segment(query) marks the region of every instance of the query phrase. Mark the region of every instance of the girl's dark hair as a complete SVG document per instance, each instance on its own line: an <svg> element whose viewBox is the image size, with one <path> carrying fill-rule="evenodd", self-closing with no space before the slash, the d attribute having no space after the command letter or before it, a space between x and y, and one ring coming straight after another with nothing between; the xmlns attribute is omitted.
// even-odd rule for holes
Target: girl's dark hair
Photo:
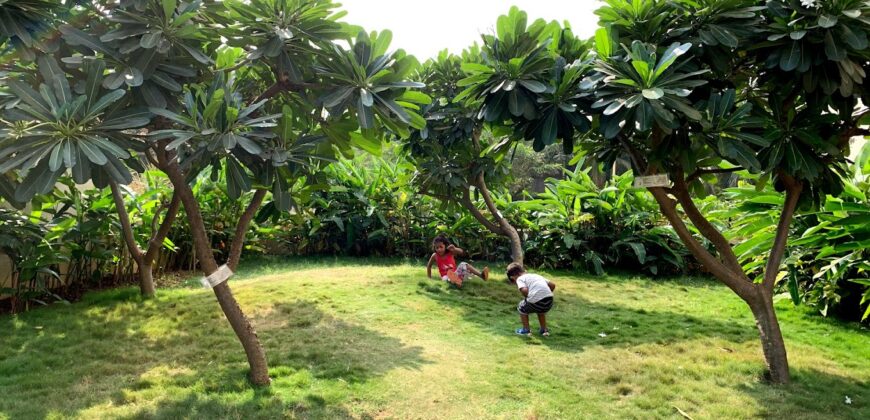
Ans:
<svg viewBox="0 0 870 420"><path fill-rule="evenodd" d="M444 245L446 247L450 245L450 243L446 236L442 235L437 235L433 240L432 245L433 247L440 243Z"/></svg>

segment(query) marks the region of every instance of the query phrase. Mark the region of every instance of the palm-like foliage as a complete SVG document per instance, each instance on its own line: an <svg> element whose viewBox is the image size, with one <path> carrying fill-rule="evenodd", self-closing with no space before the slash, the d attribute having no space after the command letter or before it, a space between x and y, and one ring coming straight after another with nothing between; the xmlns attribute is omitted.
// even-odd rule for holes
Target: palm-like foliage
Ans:
<svg viewBox="0 0 870 420"><path fill-rule="evenodd" d="M23 53L24 58L31 60L36 57L32 48L45 48L43 36L50 32L50 25L55 12L64 7L61 3L55 0L0 0L0 46L4 46L8 43Z"/></svg>
<svg viewBox="0 0 870 420"><path fill-rule="evenodd" d="M22 130L4 129L5 137L0 143L0 173L17 170L28 174L14 194L17 201L26 201L35 195L50 191L60 175L69 169L77 182L83 183L92 179L99 185L106 186L107 176L116 182L127 183L132 179L127 165L138 166L130 153L138 147L124 130L140 127L150 122L150 115L146 110L124 109L122 100L127 92L119 89L107 91L102 87L105 66L101 60L87 60L83 65L88 78L79 86L81 94L71 87L69 77L52 57L40 57L38 79L28 82L12 78L6 81L6 85L19 102L9 113L9 118L29 122Z"/></svg>
<svg viewBox="0 0 870 420"><path fill-rule="evenodd" d="M382 125L403 136L409 135L408 125L420 130L426 125L422 117L411 109L416 107L413 103L428 103L430 98L419 93L407 92L407 88L422 88L424 84L407 80L411 73L419 64L413 56L408 56L402 50L391 53L387 52L391 36L389 30L379 34L360 32L350 50L345 52L338 46L333 46L330 54L315 67L318 74L331 89L321 98L323 106L331 115L341 115L351 108L355 108L358 122L364 137L371 137L372 129Z"/></svg>

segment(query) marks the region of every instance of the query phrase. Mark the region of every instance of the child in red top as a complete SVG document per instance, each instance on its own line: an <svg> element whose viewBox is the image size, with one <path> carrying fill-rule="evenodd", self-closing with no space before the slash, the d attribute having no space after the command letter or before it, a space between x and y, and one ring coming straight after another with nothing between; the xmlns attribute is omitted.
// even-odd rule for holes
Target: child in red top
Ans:
<svg viewBox="0 0 870 420"><path fill-rule="evenodd" d="M462 249L450 244L446 237L440 235L433 240L433 246L434 252L430 258L427 265L427 273L429 278L432 278L432 266L437 265L441 279L460 287L465 280L473 274L478 276L485 280L488 280L489 268L485 267L481 272L466 262L462 262L457 266L454 256L463 256L465 253Z"/></svg>

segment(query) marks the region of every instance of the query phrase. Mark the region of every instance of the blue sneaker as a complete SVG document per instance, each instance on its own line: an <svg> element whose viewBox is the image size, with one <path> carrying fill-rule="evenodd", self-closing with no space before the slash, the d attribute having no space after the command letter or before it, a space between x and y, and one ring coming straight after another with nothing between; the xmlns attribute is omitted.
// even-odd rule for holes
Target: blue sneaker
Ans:
<svg viewBox="0 0 870 420"><path fill-rule="evenodd" d="M520 328L514 331L518 335L531 336L531 331L528 329L522 328Z"/></svg>
<svg viewBox="0 0 870 420"><path fill-rule="evenodd" d="M544 337L548 337L550 336L550 332L549 329L544 328L540 328L539 331L540 335Z"/></svg>

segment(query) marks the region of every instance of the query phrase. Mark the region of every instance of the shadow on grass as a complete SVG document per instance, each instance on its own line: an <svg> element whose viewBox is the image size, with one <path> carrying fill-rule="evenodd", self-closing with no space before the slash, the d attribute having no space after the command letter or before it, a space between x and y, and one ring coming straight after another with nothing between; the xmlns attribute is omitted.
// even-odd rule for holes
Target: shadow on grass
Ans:
<svg viewBox="0 0 870 420"><path fill-rule="evenodd" d="M717 337L736 342L758 339L753 325L699 318L671 312L660 312L594 303L574 295L561 293L557 290L553 309L547 317L552 336L544 340L534 339L527 342L532 345L544 345L559 351L578 352L589 346L628 347L646 343L666 344L701 337ZM519 318L516 307L521 298L514 286L503 282L482 283L473 279L460 290L434 282L418 282L418 292L442 304L457 308L464 314L464 319L495 335L513 335L513 330L519 327ZM538 331L538 322L533 314L529 319L533 333Z"/></svg>
<svg viewBox="0 0 870 420"><path fill-rule="evenodd" d="M246 380L248 368L245 354L211 294L161 294L157 300L141 301L133 288L97 294L78 304L54 307L0 319L3 338L0 349L0 417L21 418L44 418L48 416L115 416L111 410L124 411L124 406L134 404L142 408L131 417L272 418L290 416L348 416L340 406L353 397L347 389L397 368L416 368L425 362L418 347L407 347L399 340L332 317L318 309L315 303L304 301L276 304L251 316L269 360L273 387L254 390ZM83 412L91 407L98 414Z"/></svg>
<svg viewBox="0 0 870 420"><path fill-rule="evenodd" d="M740 385L739 389L759 401L759 406L764 407L766 411L762 416L766 418L827 418L864 420L870 418L870 382L846 378L812 369L792 369L792 383L782 386L773 386L761 381ZM815 411L816 417L809 417L805 409L811 406ZM850 404L845 403L848 396Z"/></svg>

